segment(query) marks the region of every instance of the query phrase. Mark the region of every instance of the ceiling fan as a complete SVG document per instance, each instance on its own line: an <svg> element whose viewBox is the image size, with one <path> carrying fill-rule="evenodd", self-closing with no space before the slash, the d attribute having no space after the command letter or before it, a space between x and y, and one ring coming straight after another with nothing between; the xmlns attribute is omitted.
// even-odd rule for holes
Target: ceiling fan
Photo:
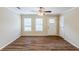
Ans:
<svg viewBox="0 0 79 59"><path fill-rule="evenodd" d="M48 10L46 11L44 7L40 7L39 6L38 15L42 16L47 14L45 13L51 13L53 11Z"/></svg>
<svg viewBox="0 0 79 59"><path fill-rule="evenodd" d="M31 12L35 12L39 15L42 16L47 14L48 13L52 13L52 11L48 10L47 10L43 7L39 7L37 11L32 10ZM17 9L21 10L20 6L19 8L18 6Z"/></svg>
<svg viewBox="0 0 79 59"><path fill-rule="evenodd" d="M39 7L37 11L32 10L32 12L36 12L38 15L42 16L47 14L48 13L52 13L52 11L48 10L47 10L43 7Z"/></svg>

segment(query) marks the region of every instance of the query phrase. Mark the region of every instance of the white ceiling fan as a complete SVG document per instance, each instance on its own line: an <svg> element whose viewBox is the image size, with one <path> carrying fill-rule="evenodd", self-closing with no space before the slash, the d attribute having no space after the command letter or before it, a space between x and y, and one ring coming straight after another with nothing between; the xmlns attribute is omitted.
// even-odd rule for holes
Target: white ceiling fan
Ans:
<svg viewBox="0 0 79 59"><path fill-rule="evenodd" d="M37 12L38 15L42 16L48 14L46 13L51 13L53 11L47 10L43 7L38 7L40 8L36 11L33 12Z"/></svg>

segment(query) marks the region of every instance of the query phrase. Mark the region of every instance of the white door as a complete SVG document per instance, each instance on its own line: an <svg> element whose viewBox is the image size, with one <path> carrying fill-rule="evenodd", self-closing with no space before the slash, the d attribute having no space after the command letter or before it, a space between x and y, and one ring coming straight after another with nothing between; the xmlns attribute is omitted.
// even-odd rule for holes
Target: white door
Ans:
<svg viewBox="0 0 79 59"><path fill-rule="evenodd" d="M50 18L48 21L48 35L56 35L56 20L54 18Z"/></svg>

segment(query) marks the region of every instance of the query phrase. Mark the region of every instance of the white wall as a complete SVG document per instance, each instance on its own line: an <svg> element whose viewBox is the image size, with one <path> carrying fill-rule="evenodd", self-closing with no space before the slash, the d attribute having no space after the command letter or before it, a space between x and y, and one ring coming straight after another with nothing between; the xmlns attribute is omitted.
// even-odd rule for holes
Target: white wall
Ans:
<svg viewBox="0 0 79 59"><path fill-rule="evenodd" d="M17 14L11 11L6 8L0 8L0 49L1 49L7 45L12 42L19 37L20 37L20 15Z"/></svg>
<svg viewBox="0 0 79 59"><path fill-rule="evenodd" d="M66 40L75 46L79 48L79 8L75 8L71 10L67 12L66 11L63 15L64 19L64 31L63 29L64 33L64 36L63 36L65 39ZM61 31L59 32L61 33ZM62 35L63 34L61 34L61 35Z"/></svg>

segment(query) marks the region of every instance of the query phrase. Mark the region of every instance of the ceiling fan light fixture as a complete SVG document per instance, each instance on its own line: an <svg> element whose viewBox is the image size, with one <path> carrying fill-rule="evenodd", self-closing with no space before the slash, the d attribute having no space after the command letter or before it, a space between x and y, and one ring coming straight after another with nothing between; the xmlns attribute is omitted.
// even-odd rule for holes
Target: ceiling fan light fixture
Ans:
<svg viewBox="0 0 79 59"><path fill-rule="evenodd" d="M43 12L38 12L37 14L40 16L44 16L46 14Z"/></svg>
<svg viewBox="0 0 79 59"><path fill-rule="evenodd" d="M44 8L42 7L40 7L40 11L39 9L37 14L40 16L44 16L45 15Z"/></svg>

